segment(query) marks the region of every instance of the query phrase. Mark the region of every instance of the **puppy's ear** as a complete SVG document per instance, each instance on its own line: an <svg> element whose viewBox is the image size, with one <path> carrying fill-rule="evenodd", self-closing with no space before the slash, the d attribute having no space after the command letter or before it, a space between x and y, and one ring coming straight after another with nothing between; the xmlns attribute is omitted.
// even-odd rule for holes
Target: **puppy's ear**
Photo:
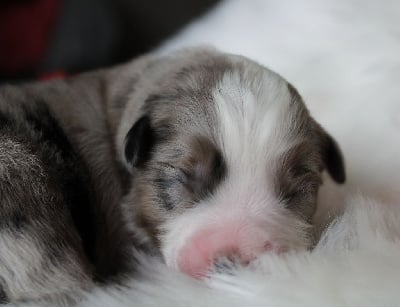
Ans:
<svg viewBox="0 0 400 307"><path fill-rule="evenodd" d="M345 182L346 178L344 160L342 153L337 143L330 135L323 131L322 155L323 161L326 169L334 181L341 184Z"/></svg>
<svg viewBox="0 0 400 307"><path fill-rule="evenodd" d="M143 165L150 157L151 151L153 147L155 140L155 134L150 122L150 118L147 116L142 116L131 128L127 134L125 142L125 148L124 152L126 161L134 167L139 167Z"/></svg>

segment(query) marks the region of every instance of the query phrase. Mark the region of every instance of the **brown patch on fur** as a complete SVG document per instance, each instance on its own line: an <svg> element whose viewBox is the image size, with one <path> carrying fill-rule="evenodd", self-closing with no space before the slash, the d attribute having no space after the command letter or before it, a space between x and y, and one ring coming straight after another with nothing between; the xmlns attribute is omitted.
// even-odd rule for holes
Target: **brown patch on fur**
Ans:
<svg viewBox="0 0 400 307"><path fill-rule="evenodd" d="M301 96L298 92L292 85L288 83L288 88L291 98L292 109L295 109L292 123L291 132L302 138L308 138L315 146L316 151L320 153L322 160L321 171L325 168L333 179L338 183L344 183L346 179L344 161L344 159L338 145L334 139L310 116Z"/></svg>
<svg viewBox="0 0 400 307"><path fill-rule="evenodd" d="M226 167L221 154L215 146L211 142L211 141L204 137L195 137L191 143L189 156L178 165L184 173L185 180L184 184L189 191L193 194L195 200L198 201L213 192L226 173Z"/></svg>
<svg viewBox="0 0 400 307"><path fill-rule="evenodd" d="M314 212L316 198L319 186L322 183L320 171L322 167L322 163L321 158L318 152L312 144L308 142L303 142L293 147L289 150L278 160L277 165L275 185L275 192L286 204L288 208L297 212L307 220L309 220Z"/></svg>

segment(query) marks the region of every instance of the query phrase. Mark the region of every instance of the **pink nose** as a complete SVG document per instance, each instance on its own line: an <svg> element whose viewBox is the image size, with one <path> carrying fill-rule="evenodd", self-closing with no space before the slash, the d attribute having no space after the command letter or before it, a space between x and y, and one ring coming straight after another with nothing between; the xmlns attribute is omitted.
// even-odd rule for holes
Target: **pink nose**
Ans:
<svg viewBox="0 0 400 307"><path fill-rule="evenodd" d="M238 234L237 232L221 231L215 232L204 232L194 237L181 251L178 260L178 265L180 270L193 277L200 278L204 277L212 269L214 264L222 258L234 259L242 264L247 264L257 256L263 252L271 250L272 246L269 241L258 240L257 236Z"/></svg>

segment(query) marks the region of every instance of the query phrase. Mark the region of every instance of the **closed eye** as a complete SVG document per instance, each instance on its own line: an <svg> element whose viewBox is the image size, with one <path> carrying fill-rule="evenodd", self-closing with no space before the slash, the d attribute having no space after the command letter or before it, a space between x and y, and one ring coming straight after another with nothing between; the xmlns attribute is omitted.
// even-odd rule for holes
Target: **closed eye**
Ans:
<svg viewBox="0 0 400 307"><path fill-rule="evenodd" d="M288 202L308 196L308 195L316 193L322 181L320 175L310 170L308 170L301 173L297 172L294 177L292 173L289 183L286 186L285 191L281 191L281 198L284 202Z"/></svg>
<svg viewBox="0 0 400 307"><path fill-rule="evenodd" d="M187 157L180 157L179 161L160 161L156 162L156 168L158 169L161 176L167 176L170 180L175 181L175 187L182 188L180 191L182 198L189 198L197 200L203 199L211 195L220 182L226 175L226 167L221 154L207 143L206 145L197 149L194 143L193 148L197 151Z"/></svg>
<svg viewBox="0 0 400 307"><path fill-rule="evenodd" d="M190 187L190 183L194 180L194 176L192 173L185 169L176 166L168 162L157 162L157 164L165 173L169 173L170 176L174 178L177 182L181 184L186 188L192 192Z"/></svg>

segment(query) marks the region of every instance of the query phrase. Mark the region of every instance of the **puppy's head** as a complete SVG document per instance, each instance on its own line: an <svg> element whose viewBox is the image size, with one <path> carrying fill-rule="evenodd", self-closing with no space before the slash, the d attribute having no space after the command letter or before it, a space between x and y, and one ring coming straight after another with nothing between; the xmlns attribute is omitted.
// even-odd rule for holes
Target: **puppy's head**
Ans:
<svg viewBox="0 0 400 307"><path fill-rule="evenodd" d="M233 257L246 264L262 252L271 251L281 252L292 249L307 248L310 243L310 220L316 208L317 193L321 182L321 172L326 169L335 181L341 183L345 180L343 160L336 143L310 116L301 98L295 89L277 74L245 58L208 51L204 52L188 52L160 60L144 76L145 80L133 95L124 115L119 132L119 147L124 160L133 177L131 189L125 203L135 223L141 226L160 250L167 264L194 276L202 276L222 257Z"/></svg>

